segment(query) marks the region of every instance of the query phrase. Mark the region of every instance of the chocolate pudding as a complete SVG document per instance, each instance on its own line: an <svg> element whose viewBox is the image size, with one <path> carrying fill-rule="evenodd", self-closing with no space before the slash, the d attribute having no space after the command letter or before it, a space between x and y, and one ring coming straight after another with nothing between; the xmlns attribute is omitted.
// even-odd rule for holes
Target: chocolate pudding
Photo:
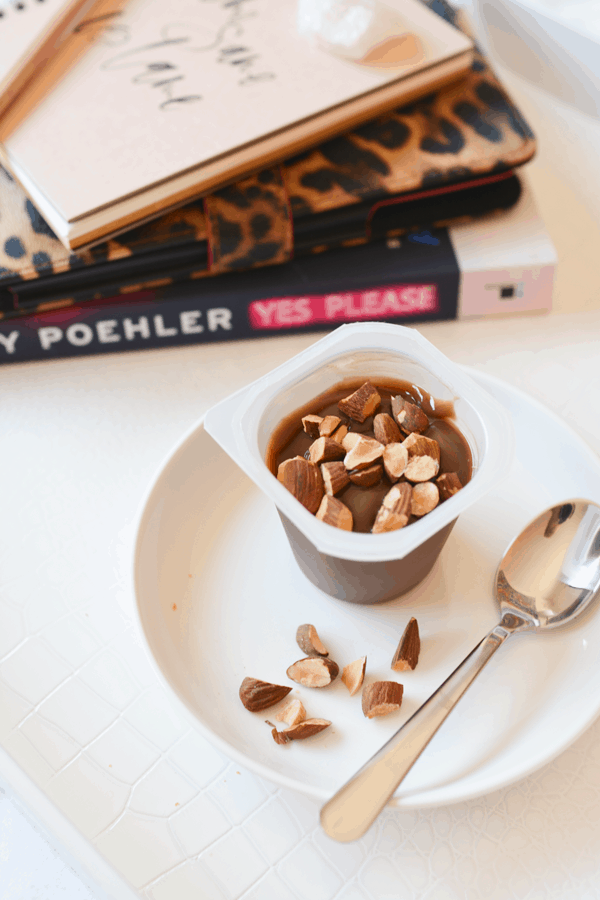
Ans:
<svg viewBox="0 0 600 900"><path fill-rule="evenodd" d="M364 379L354 379L336 385L284 419L272 434L266 453L266 463L271 472L281 480L281 464L294 458L311 459L311 448L328 429L322 420L332 423L336 430L324 439L334 455L327 455L323 461L312 453L321 476L310 467L316 478L325 477L326 488L321 488L323 495L331 494L351 512L350 526L324 519L343 528L357 532L385 531L394 530L402 525L377 529L374 525L384 502L393 486L407 484L405 491L415 497L423 491L422 482L436 484L429 489L436 492L436 505L441 504L459 488L451 491L444 489L449 477L462 487L470 480L472 473L472 456L467 441L453 422L454 408L451 402L437 400L417 386L403 380L367 382L376 400L364 409L375 408L360 421L361 416L352 412L346 401L365 386ZM439 466L432 477L414 477L401 474L397 477L380 455L373 463L363 462L355 469L349 468L351 442L345 436L353 433L371 439L373 447L378 441L398 447L406 442L409 454L414 452L415 438L425 438L439 446ZM418 408L421 419L419 427L413 427L398 409L403 400ZM328 465L331 471L343 473L343 487L332 491L327 471ZM422 516L412 513L409 501L405 525L410 524ZM336 455L332 440L342 441L344 436L344 449ZM387 439L382 438L382 424L387 421L390 432ZM418 510L419 506L413 498L412 510Z"/></svg>

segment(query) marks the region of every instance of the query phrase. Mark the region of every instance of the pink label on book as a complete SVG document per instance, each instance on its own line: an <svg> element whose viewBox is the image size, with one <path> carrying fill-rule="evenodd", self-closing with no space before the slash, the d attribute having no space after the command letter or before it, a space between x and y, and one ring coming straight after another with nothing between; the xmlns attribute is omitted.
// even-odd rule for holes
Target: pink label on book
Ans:
<svg viewBox="0 0 600 900"><path fill-rule="evenodd" d="M249 320L252 329L279 329L317 324L394 318L423 313L437 312L440 308L437 286L433 284L387 286L368 290L308 296L276 298L250 302L249 307Z"/></svg>

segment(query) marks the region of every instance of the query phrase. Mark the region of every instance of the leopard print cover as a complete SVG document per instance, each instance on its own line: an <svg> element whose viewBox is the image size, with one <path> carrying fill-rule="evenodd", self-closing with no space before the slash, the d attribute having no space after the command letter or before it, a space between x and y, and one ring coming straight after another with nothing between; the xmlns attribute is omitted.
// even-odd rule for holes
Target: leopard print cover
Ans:
<svg viewBox="0 0 600 900"><path fill-rule="evenodd" d="M17 183L0 168L0 289L16 283L152 252L153 248L181 247L190 242L209 240L209 266L191 266L183 277L193 278L281 262L292 257L294 220L370 200L375 202L391 195L406 194L443 184L458 184L486 174L505 171L527 162L535 152L535 139L526 122L503 90L481 54L477 53L471 69L465 77L414 103L382 116L282 163L232 185L87 250L70 253L61 244ZM100 291L91 287L57 303L94 299L169 283L168 277L157 282L105 283ZM457 13L445 0L424 0L433 10L458 27Z"/></svg>
<svg viewBox="0 0 600 900"><path fill-rule="evenodd" d="M293 230L285 176L285 166L278 167L264 170L205 198L210 251L209 266L211 274L289 261L293 248Z"/></svg>
<svg viewBox="0 0 600 900"><path fill-rule="evenodd" d="M204 203L200 200L166 214L154 221L131 230L122 236L73 254L66 250L19 185L6 170L0 167L0 286L24 280L30 280L150 252L159 247L178 246L183 242L207 240L207 233Z"/></svg>

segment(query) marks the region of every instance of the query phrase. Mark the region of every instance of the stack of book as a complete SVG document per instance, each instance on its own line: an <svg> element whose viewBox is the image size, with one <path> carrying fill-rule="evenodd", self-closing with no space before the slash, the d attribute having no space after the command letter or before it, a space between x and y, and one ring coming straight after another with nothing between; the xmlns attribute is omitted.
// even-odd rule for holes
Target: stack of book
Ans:
<svg viewBox="0 0 600 900"><path fill-rule="evenodd" d="M175 0L166 7L157 0L25 0L0 2L0 207L0 285L0 362L326 328L359 318L413 321L549 307L554 256L528 194L513 171L532 157L536 144L529 128L459 23L455 11L442 0L300 0L295 5L269 0ZM481 276L481 298L474 302L475 272Z"/></svg>

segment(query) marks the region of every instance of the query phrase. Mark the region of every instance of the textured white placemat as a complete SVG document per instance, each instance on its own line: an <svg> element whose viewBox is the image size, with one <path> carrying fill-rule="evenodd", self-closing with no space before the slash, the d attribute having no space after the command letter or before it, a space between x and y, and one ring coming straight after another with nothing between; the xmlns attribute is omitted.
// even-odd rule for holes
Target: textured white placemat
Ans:
<svg viewBox="0 0 600 900"><path fill-rule="evenodd" d="M89 882L81 871L81 867L56 840L55 836L42 829L38 817L33 815L16 795L9 784L0 775L0 899L5 900L50 900L62 896L72 900L108 900L108 895L96 885Z"/></svg>
<svg viewBox="0 0 600 900"><path fill-rule="evenodd" d="M337 845L319 832L317 805L260 779L227 760L198 735L188 714L158 683L133 625L130 571L136 513L146 485L171 446L207 406L309 344L313 337L295 337L0 368L3 426L0 441L4 471L0 537L0 745L125 880L149 900L385 900L389 898L590 898L600 896L600 724L595 725L556 761L517 785L478 800L434 811L386 812L366 837L354 845ZM600 450L600 312L573 316L431 325L422 331L454 359L503 377L547 403Z"/></svg>

